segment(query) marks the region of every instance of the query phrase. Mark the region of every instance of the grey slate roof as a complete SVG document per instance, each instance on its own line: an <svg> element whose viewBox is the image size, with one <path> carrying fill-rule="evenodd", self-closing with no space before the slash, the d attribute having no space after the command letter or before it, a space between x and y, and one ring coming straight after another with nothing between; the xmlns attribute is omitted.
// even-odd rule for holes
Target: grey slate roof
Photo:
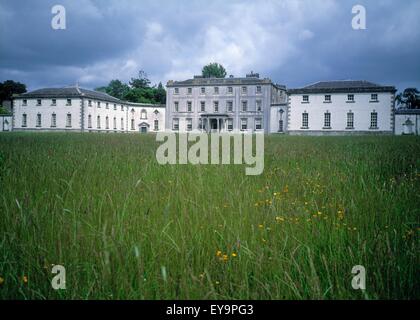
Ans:
<svg viewBox="0 0 420 320"><path fill-rule="evenodd" d="M288 93L292 94L313 93L347 93L370 92L396 92L395 87L391 86L383 86L378 84L363 80L339 80L335 81L323 81L319 82L306 86L302 88L293 89L289 89Z"/></svg>
<svg viewBox="0 0 420 320"><path fill-rule="evenodd" d="M175 87L198 86L203 86L210 85L214 86L233 85L249 85L270 84L274 84L269 78L262 79L255 77L249 77L235 78L231 77L227 78L207 78L197 77L199 78L190 79L182 81L168 81L167 87Z"/></svg>
<svg viewBox="0 0 420 320"><path fill-rule="evenodd" d="M52 88L48 88L40 89L29 92L15 96L15 98L67 98L74 98L81 97L87 98L106 101L114 103L123 103L123 101L109 95L105 93L86 89L81 88L74 86L75 87Z"/></svg>

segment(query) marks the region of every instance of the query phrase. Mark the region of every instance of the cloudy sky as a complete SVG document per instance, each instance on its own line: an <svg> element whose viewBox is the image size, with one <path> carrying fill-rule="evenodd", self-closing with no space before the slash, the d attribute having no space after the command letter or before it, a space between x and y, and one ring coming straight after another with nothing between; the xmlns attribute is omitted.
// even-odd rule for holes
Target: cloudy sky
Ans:
<svg viewBox="0 0 420 320"><path fill-rule="evenodd" d="M11 79L27 84L29 89L52 86L72 85L78 82L82 87L93 88L107 84L112 78L127 81L141 69L145 70L154 83L186 79L200 73L202 66L210 62L219 62L225 66L229 74L241 77L251 70L289 87L298 87L320 80L351 79L364 79L383 84L396 85L398 89L413 86L420 87L420 0L414 0L249 0L166 0L136 0L0 0L0 81ZM367 30L352 30L352 7L358 4L365 6L367 13ZM62 4L66 10L66 30L54 30L51 26L52 15L51 10L55 4Z"/></svg>

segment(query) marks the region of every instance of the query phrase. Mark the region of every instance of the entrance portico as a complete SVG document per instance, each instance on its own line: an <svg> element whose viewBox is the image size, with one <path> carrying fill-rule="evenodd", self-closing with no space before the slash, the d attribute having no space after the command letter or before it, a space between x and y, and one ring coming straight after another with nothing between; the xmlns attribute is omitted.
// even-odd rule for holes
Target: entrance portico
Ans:
<svg viewBox="0 0 420 320"><path fill-rule="evenodd" d="M215 113L211 114L202 114L200 120L201 118L201 131L204 132L210 133L211 132L220 132L227 131L227 121L228 115L226 114L222 114Z"/></svg>

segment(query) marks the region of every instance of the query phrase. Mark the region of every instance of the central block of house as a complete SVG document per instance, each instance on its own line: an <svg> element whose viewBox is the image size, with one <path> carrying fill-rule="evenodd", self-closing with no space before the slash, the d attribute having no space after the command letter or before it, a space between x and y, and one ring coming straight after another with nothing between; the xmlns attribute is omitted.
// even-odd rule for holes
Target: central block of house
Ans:
<svg viewBox="0 0 420 320"><path fill-rule="evenodd" d="M171 81L167 82L166 130L185 132L193 131L212 132L263 132L267 133L283 131L286 118L287 106L286 86L275 84L268 78L260 79L258 74L252 72L243 78L236 78L232 76L228 78L204 78L196 75L193 79L182 81Z"/></svg>

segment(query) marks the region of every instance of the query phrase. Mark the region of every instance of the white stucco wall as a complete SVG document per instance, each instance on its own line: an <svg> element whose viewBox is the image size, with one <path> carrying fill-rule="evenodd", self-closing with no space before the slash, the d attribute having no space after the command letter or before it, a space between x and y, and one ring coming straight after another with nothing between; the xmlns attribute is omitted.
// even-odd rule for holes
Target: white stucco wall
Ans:
<svg viewBox="0 0 420 320"><path fill-rule="evenodd" d="M384 93L378 92L378 102L371 102L371 93L354 93L354 103L347 102L347 93L343 93L331 94L331 103L325 103L325 94L291 94L289 97L289 102L290 120L288 124L288 131L292 133L300 133L317 131L321 133L334 132L368 132L393 133L393 115L394 97L393 93ZM351 110L354 114L354 129L347 130L347 114ZM378 129L370 129L371 119L371 114L374 110L378 115ZM328 111L331 115L331 129L324 129L324 113ZM309 122L309 129L302 129L302 113L308 112ZM303 103L303 95L309 95L309 103Z"/></svg>
<svg viewBox="0 0 420 320"><path fill-rule="evenodd" d="M71 105L67 105L67 99L59 98L56 99L56 106L52 105L52 99L41 99L42 103L39 107L37 104L37 99L27 99L27 105L22 104L24 99L19 98L14 100L14 130L81 130L81 98L72 98ZM56 127L51 127L51 117L54 112L56 115ZM67 114L71 114L71 127L66 127ZM41 114L41 126L36 126L37 114ZM22 125L23 114L27 114L27 126Z"/></svg>

